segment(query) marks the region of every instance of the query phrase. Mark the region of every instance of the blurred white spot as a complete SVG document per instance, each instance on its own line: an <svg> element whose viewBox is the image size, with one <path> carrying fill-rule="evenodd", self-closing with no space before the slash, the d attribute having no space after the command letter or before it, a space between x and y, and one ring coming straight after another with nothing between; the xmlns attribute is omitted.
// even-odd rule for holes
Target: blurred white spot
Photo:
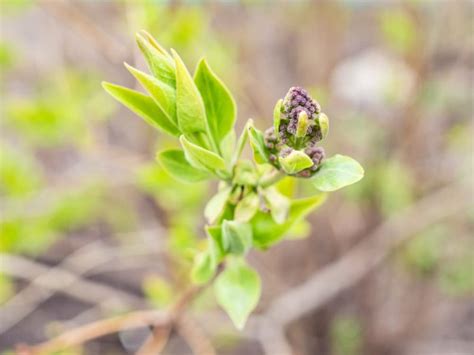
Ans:
<svg viewBox="0 0 474 355"><path fill-rule="evenodd" d="M376 49L369 49L355 56L348 58L336 67L331 80L331 85L334 92L339 96L355 105L364 106L370 106L376 109L391 106L396 106L403 105L409 98L413 91L415 82L415 74L413 70L399 59L381 51Z"/></svg>

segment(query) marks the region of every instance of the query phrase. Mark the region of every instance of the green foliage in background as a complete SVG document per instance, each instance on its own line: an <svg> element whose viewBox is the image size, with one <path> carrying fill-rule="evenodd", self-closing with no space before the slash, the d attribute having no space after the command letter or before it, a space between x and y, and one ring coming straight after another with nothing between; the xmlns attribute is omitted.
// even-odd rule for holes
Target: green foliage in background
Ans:
<svg viewBox="0 0 474 355"><path fill-rule="evenodd" d="M103 87L111 95L159 131L179 138L180 148L159 151L156 157L167 173L181 183L194 183L215 178L220 181L217 193L209 201L203 211L208 224L206 228L208 236L206 248L196 255L190 277L197 284L207 283L215 277L214 288L217 301L227 312L237 328L242 329L248 316L257 305L261 291L260 276L245 262L245 256L252 247L265 249L280 241L312 211L321 205L325 198L324 192L333 191L356 182L363 177L364 171L356 161L346 156L339 155L323 160L324 154L322 150L311 145L314 140L326 137L328 129L328 120L311 98L304 99L298 95L308 95L303 89L292 88L283 101L279 99L274 112L274 127L263 133L249 120L238 139L234 129L237 111L233 97L228 89L204 59L200 61L193 76L188 70L181 58L173 49L169 53L146 32L137 33L137 43L147 62L151 75L125 64L130 73L137 79L147 94L117 85L104 82ZM281 194L273 185L286 176L305 177L321 192L314 196L296 199ZM286 124L291 125L290 108L298 103L308 100L308 108L302 109L295 121L295 131L287 130L294 135L286 137L286 132L279 142L269 136L280 131ZM254 162L240 158L242 151L248 140L253 150ZM218 273L220 264L225 269Z"/></svg>

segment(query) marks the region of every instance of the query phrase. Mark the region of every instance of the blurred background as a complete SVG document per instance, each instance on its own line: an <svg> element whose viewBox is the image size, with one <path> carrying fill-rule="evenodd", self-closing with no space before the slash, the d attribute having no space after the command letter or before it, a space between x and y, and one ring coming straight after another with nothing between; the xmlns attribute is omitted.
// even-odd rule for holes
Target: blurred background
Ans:
<svg viewBox="0 0 474 355"><path fill-rule="evenodd" d="M359 354L472 354L474 350L474 214L472 189L463 194L448 193L473 182L473 7L471 1L440 0L374 1L365 0L301 1L216 0L212 1L124 0L120 1L0 0L0 116L0 351L8 351L20 343L34 344L82 324L130 310L168 306L187 285L190 265L204 238L202 208L217 187L211 184L185 185L172 180L153 160L157 149L176 145L176 141L160 134L104 93L99 83L103 80L138 87L121 62L146 68L134 42L134 32L145 29L167 48L176 48L191 69L203 55L235 95L238 106L238 130L250 116L261 130L271 125L273 105L293 85L307 88L331 119L331 133L323 145L329 156L338 153L354 156L365 167L366 177L358 184L334 194L291 238L266 252L253 252L248 259L263 276L263 296L256 313L261 313L276 300L343 261L351 267L351 255L362 250L363 262L376 264L353 276L350 269L337 271L322 284L335 291L322 302L307 297L303 313L286 328L286 341L294 354L354 355ZM249 330L239 334L216 305L211 292L205 292L190 309L197 325L218 354L265 354L266 343ZM66 354L126 354L135 352L150 331L140 329L102 337ZM182 355L194 353L185 336L173 333L163 354ZM304 184L297 187L302 195L313 192Z"/></svg>

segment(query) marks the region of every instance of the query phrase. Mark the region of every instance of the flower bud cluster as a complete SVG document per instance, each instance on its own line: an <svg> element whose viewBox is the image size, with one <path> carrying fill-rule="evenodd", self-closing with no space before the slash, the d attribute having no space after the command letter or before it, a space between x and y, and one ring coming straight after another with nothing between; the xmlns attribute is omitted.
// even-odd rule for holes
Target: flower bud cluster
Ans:
<svg viewBox="0 0 474 355"><path fill-rule="evenodd" d="M270 162L277 168L282 169L278 159L288 156L294 150L298 150L304 152L314 164L310 167L302 170L294 175L304 177L310 177L317 169L324 158L324 150L320 147L316 147L316 143L322 140L327 135L328 127L328 120L326 115L322 113L319 103L312 99L306 90L300 87L291 87L283 100L279 100L275 108L274 117L274 127L266 130L264 136L265 145L267 149Z"/></svg>

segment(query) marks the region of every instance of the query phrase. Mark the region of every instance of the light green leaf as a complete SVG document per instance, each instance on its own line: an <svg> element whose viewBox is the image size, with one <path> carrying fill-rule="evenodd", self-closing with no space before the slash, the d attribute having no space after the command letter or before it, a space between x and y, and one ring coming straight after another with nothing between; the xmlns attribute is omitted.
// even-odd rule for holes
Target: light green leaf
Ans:
<svg viewBox="0 0 474 355"><path fill-rule="evenodd" d="M280 224L276 223L270 214L261 212L259 211L251 221L253 233L253 240L254 246L264 249L274 244L283 238L288 231L292 228L294 224L300 221L316 208L320 206L325 200L326 196L324 193L307 198L299 199L291 201L288 217L284 223Z"/></svg>
<svg viewBox="0 0 474 355"><path fill-rule="evenodd" d="M288 156L284 157L279 157L279 161L284 171L288 174L295 174L307 168L312 167L313 163L311 159L308 155L301 151L297 150L293 150Z"/></svg>
<svg viewBox="0 0 474 355"><path fill-rule="evenodd" d="M321 191L333 191L352 184L362 179L364 175L364 170L358 162L348 156L336 155L328 159L324 160L317 172L311 179L314 186Z"/></svg>
<svg viewBox="0 0 474 355"><path fill-rule="evenodd" d="M202 284L208 282L212 278L215 273L217 265L214 259L209 251L205 251L196 255L193 266L191 272L191 279L194 283L198 284Z"/></svg>
<svg viewBox="0 0 474 355"><path fill-rule="evenodd" d="M254 158L257 163L262 164L268 162L268 156L265 145L263 133L254 127L252 121L249 121L248 128L248 134L251 146L254 154Z"/></svg>
<svg viewBox="0 0 474 355"><path fill-rule="evenodd" d="M281 113L282 109L283 101L282 99L279 99L276 104L274 108L273 116L274 128L274 132L277 136L279 134L279 130L281 118Z"/></svg>
<svg viewBox="0 0 474 355"><path fill-rule="evenodd" d="M232 129L234 125L236 117L236 106L233 97L227 88L211 69L206 61L203 58L199 63L196 70L194 78L195 83L200 93L204 103L209 130L218 145L223 139Z"/></svg>
<svg viewBox="0 0 474 355"><path fill-rule="evenodd" d="M181 136L180 141L184 150L186 158L194 167L214 172L221 169L225 169L225 162L221 157L214 153L195 144L190 142L185 136Z"/></svg>
<svg viewBox="0 0 474 355"><path fill-rule="evenodd" d="M142 118L150 125L173 136L179 136L180 133L177 127L171 122L169 120L166 115L156 104L152 98L141 93L121 86L105 82L101 83L105 90L113 97Z"/></svg>
<svg viewBox="0 0 474 355"><path fill-rule="evenodd" d="M257 305L261 294L261 282L258 273L248 266L242 263L235 263L228 266L218 277L215 282L214 289L218 304L226 311L236 327L240 330L244 328L247 318Z"/></svg>
<svg viewBox="0 0 474 355"><path fill-rule="evenodd" d="M221 154L226 163L226 165L231 171L230 167L232 166L232 161L236 146L236 135L234 130L232 129L222 140L220 143L220 150L222 154Z"/></svg>
<svg viewBox="0 0 474 355"><path fill-rule="evenodd" d="M321 132L321 136L323 140L324 139L327 137L329 130L329 120L327 115L323 113L320 113L318 119L318 124Z"/></svg>
<svg viewBox="0 0 474 355"><path fill-rule="evenodd" d="M152 38L149 34L143 35L137 32L136 37L137 43L147 62L151 72L156 78L174 88L176 87L176 77L174 63L172 59L166 51L155 41Z"/></svg>
<svg viewBox="0 0 474 355"><path fill-rule="evenodd" d="M257 194L252 192L243 198L237 205L235 209L234 216L235 220L239 222L247 222L251 220L257 212L259 207L260 200Z"/></svg>
<svg viewBox="0 0 474 355"><path fill-rule="evenodd" d="M186 160L184 152L180 150L176 149L170 149L157 153L157 159L166 171L172 176L178 180L185 182L196 182L208 179L210 174L201 170L195 168Z"/></svg>
<svg viewBox="0 0 474 355"><path fill-rule="evenodd" d="M172 49L172 54L174 58L176 67L176 99L177 111L178 125L183 133L192 134L198 132L206 132L206 115L203 101L199 92L193 80L179 55Z"/></svg>
<svg viewBox="0 0 474 355"><path fill-rule="evenodd" d="M251 248L252 244L252 230L249 224L245 223L241 223L236 221L229 221L225 220L222 225L222 237L224 250L237 255L243 255Z"/></svg>
<svg viewBox="0 0 474 355"><path fill-rule="evenodd" d="M163 83L157 79L137 69L130 66L126 63L124 63L126 67L133 76L140 82L144 89L148 91L150 95L155 101L162 111L166 114L168 118L173 124L177 126L176 109L176 97L175 90L171 87Z"/></svg>
<svg viewBox="0 0 474 355"><path fill-rule="evenodd" d="M266 189L264 193L265 198L268 204L269 204L270 210L272 217L276 223L281 224L285 221L288 215L289 210L290 206L290 200L279 192L276 187L273 186Z"/></svg>
<svg viewBox="0 0 474 355"><path fill-rule="evenodd" d="M204 215L209 224L214 224L223 213L228 199L232 190L232 186L227 186L221 190L210 199L206 206L204 211Z"/></svg>

